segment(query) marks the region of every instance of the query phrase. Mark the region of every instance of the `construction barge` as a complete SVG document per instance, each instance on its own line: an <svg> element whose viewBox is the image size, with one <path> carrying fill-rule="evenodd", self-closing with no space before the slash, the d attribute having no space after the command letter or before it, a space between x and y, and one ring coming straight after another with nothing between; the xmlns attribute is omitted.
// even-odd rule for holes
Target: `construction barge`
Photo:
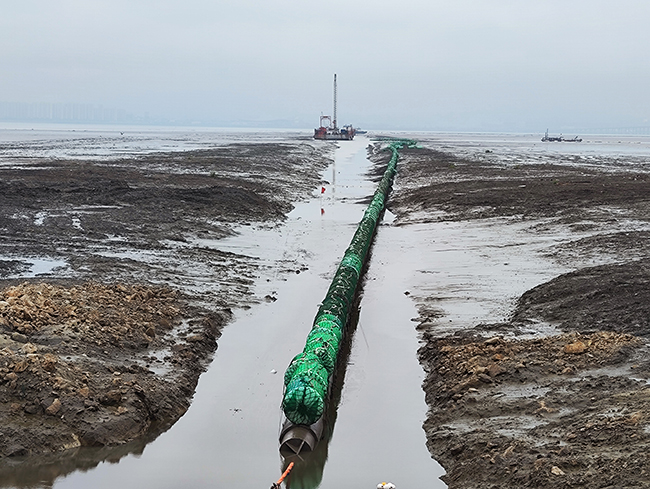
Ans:
<svg viewBox="0 0 650 489"><path fill-rule="evenodd" d="M334 73L333 98L333 116L325 115L320 116L320 126L314 130L314 139L323 140L352 140L357 132L352 125L346 125L341 128L337 127L337 75Z"/></svg>
<svg viewBox="0 0 650 489"><path fill-rule="evenodd" d="M568 138L570 139L564 138L560 133L560 136L549 136L548 131L548 129L547 129L544 136L541 140L543 142L582 142L582 139L576 136L573 138Z"/></svg>

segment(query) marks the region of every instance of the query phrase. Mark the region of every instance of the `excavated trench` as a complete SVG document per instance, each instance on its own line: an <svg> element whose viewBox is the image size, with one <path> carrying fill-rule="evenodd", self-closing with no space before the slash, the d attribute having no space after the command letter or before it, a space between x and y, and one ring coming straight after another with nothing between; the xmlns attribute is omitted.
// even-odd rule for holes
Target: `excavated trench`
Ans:
<svg viewBox="0 0 650 489"><path fill-rule="evenodd" d="M367 139L339 143L339 148L290 135L124 136L117 134L50 135L37 131L22 142L5 143L14 135L0 134L1 206L0 276L4 277L0 316L3 428L0 484L5 487L167 487L190 486L268 487L285 466L278 450L284 369L304 346L316 311L327 291L379 179L379 167L366 158ZM357 319L332 389L329 428L309 460L297 466L287 484L293 487L370 487L388 479L400 487L445 487L438 479L444 471L429 455L444 463L448 487L611 487L617 479L629 487L644 487L647 471L647 362L648 140L592 140L566 148L539 145L537 138L513 135L438 135L420 139L423 149L405 151L389 207L378 229L355 312ZM115 446L56 448L82 420L83 441L103 442L97 435L116 433ZM168 421L123 444L119 440L136 429L144 399L148 415ZM31 307L46 300L49 313L30 325ZM91 300L110 312L110 322L92 313ZM307 189L313 196L282 218ZM149 317L158 300L170 315ZM221 334L219 345L207 372L200 377ZM195 380L199 379L193 402L185 414ZM186 152L159 153L181 145ZM78 321L94 326L84 335ZM171 369L188 376L169 378ZM129 357L115 354L128 345ZM26 427L38 436L20 435ZM332 153L336 163L324 170ZM124 159L110 159L116 149Z"/></svg>
<svg viewBox="0 0 650 489"><path fill-rule="evenodd" d="M165 241L176 251L168 254L178 271L182 270L181 256L173 256L190 246L199 246L202 253L210 253L256 275L250 282L231 283L239 297L249 293L264 300L234 311L234 319L222 331L217 350L207 372L200 377L194 398L187 412L169 430L118 448L83 448L73 457L50 457L34 469L22 463L22 476L7 471L4 486L49 485L60 488L219 486L250 488L270 486L284 467L278 449L284 369L303 347L314 317L348 245L377 185L367 177L372 164L367 158L368 139L360 138L339 144L333 165L323 173L323 178L309 201L297 204L284 223L243 226L226 239L223 232L206 232L185 241ZM340 366L346 370L333 390L328 433L309 461L291 473L290 487L372 486L385 479L407 487L445 487L437 478L444 472L429 455L422 426L427 411L421 386L424 375L416 357L418 338L410 319L417 315L413 304L403 292L408 288L408 273L390 257L403 239L410 240L392 225L390 212L379 227L365 279L356 328ZM127 264L146 257L151 271L164 264L164 249L149 257L144 246L138 252L102 249L102 269L108 271L108 258ZM204 279L189 283L190 273L178 282L198 295L206 288ZM255 269L243 267L252 260ZM109 244L124 245L116 239Z"/></svg>
<svg viewBox="0 0 650 489"><path fill-rule="evenodd" d="M325 409L329 399L340 397L340 392L332 392L336 377L344 378L344 370L336 369L338 364L347 363L347 357L342 351L349 351L350 343L349 337L356 326L357 315L351 313L359 307L358 294L362 276L378 224L385 210L385 202L389 197L396 171L400 147L415 146L415 141L395 140L388 147L392 154L382 178L339 265L325 297L320 305L302 352L296 355L287 368L284 377L285 390L281 407L286 417L280 436L280 450L286 457L297 458L296 464L300 464L304 452L313 451L332 421L326 419L328 410L336 409L335 404Z"/></svg>
<svg viewBox="0 0 650 489"><path fill-rule="evenodd" d="M270 264L293 260L298 254L308 266L289 276L272 273L258 282L256 295L270 297L269 302L237 314L234 322L225 328L211 368L201 377L195 398L187 414L170 430L146 448L141 457L123 459L118 466L101 466L88 474L76 474L60 482L56 487L139 487L143 484L171 487L177 484L200 486L214 483L243 488L270 485L285 467L278 450L284 369L303 347L317 307L321 303L346 248L367 206L361 201L374 192L376 185L365 176L371 164L366 158L367 140L361 139L340 144L334 166L324 173L326 193L297 207L279 229L245 229L239 235L212 243L222 251L244 252ZM298 463L287 482L294 488L372 486L385 479L407 487L446 487L438 478L443 472L427 452L422 425L426 412L421 384L424 375L416 359L417 334L409 320L417 313L404 293L404 282L392 279L392 270L373 272L374 256L384 261L392 240L382 242L384 226L379 229L365 284L357 326L350 346L344 384L335 386L328 435L302 465Z"/></svg>

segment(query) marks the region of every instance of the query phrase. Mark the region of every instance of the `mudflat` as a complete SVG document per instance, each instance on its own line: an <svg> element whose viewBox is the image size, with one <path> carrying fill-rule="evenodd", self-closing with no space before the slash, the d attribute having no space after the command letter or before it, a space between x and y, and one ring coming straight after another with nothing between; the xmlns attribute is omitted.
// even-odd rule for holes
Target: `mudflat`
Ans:
<svg viewBox="0 0 650 489"><path fill-rule="evenodd" d="M278 226L292 206L321 183L320 176L331 161L333 147L296 143L236 144L210 149L104 161L21 158L0 168L0 394L3 428L0 438L0 476L6 485L31 485L141 451L146 444L174 423L189 407L199 376L209 363L224 324L231 318L232 310L274 298L255 297L252 287L264 264L256 258L217 250L213 243L250 224ZM623 159L551 155L539 163L519 154L480 152L459 154L429 141L419 149L402 150L395 187L388 203L397 227L484 223L501 235L518 232L522 240L553 236L533 260L544 260L565 270L521 293L507 308L507 317L491 321L458 321L436 289L436 270L422 269L428 287L408 291L420 314L415 323L423 341L418 356L427 376L423 385L429 410L424 426L429 452L447 471L444 481L452 488L529 487L645 487L650 463L647 456L650 363L647 350L649 289L650 179L646 165L633 165ZM379 142L369 148L376 166L371 177L380 175L388 156ZM36 260L45 261L51 268L27 280L10 278L28 272ZM467 294L468 308L480 298Z"/></svg>
<svg viewBox="0 0 650 489"><path fill-rule="evenodd" d="M622 158L550 155L541 162L520 155L496 154L489 150L460 156L428 144L421 148L402 150L397 184L389 205L398 225L487 222L501 233L524 229L532 240L551 235L562 237L548 242L541 258L569 270L523 293L514 303L503 320L467 322L449 325L444 297L415 291L412 295L421 313L416 322L423 338L418 357L427 375L423 385L429 410L424 426L430 453L448 472L443 478L450 488L544 487L647 488L650 471L649 445L650 369L647 338L650 333L650 260L649 255L650 177L646 164L630 165ZM429 288L436 288L435 271L430 271ZM468 294L467 304L478 299Z"/></svg>
<svg viewBox="0 0 650 489"><path fill-rule="evenodd" d="M217 250L211 243L233 233L235 227L263 223L268 226L279 225L295 202L305 198L319 185L322 172L331 162L333 147L296 143L235 144L209 149L100 161L21 158L0 168L0 388L0 412L4 423L0 439L0 474L6 484L31 485L79 468L88 469L106 458L114 459L141 451L146 443L171 426L189 407L199 376L208 365L224 324L230 319L233 308L246 308L265 299L254 295L251 286L261 266L256 258ZM30 270L35 259L55 265L30 279L11 279ZM77 449L96 446L97 451L73 459ZM104 447L121 447L104 453Z"/></svg>

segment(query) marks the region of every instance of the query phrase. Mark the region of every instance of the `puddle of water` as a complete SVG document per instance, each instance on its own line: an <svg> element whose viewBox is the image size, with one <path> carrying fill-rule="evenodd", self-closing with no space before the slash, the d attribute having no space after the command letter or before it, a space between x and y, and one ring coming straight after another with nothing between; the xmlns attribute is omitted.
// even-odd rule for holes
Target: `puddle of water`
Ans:
<svg viewBox="0 0 650 489"><path fill-rule="evenodd" d="M580 371L580 375L575 377L569 378L570 381L575 382L582 381L590 376L595 378L603 376L612 377L621 377L628 378L639 381L649 383L648 379L634 378L634 372L628 364L623 366L611 366Z"/></svg>
<svg viewBox="0 0 650 489"><path fill-rule="evenodd" d="M38 226L42 226L43 225L45 220L48 216L49 215L45 212L41 211L35 214L34 221L34 225Z"/></svg>
<svg viewBox="0 0 650 489"><path fill-rule="evenodd" d="M450 429L464 433L469 433L474 431L482 425L488 424L496 427L496 431L510 438L515 438L518 436L526 436L527 431L549 423L543 418L526 415L520 415L515 417L509 416L493 416L480 420L466 420L460 419L442 426L443 429Z"/></svg>
<svg viewBox="0 0 650 489"><path fill-rule="evenodd" d="M474 326L482 322L489 323L505 321L511 312L516 299L527 290L569 270L542 258L542 251L566 237L553 235L533 235L529 232L530 224L496 219L490 220L415 224L399 227L405 229L405 243L401 253L415 255L419 263L419 273L413 279L413 298L428 298L432 305L444 311L445 315L434 322L434 329L441 334L452 333L456 330Z"/></svg>
<svg viewBox="0 0 650 489"><path fill-rule="evenodd" d="M81 220L77 217L73 217L72 220L72 226L77 229L83 231L83 227L81 225Z"/></svg>
<svg viewBox="0 0 650 489"><path fill-rule="evenodd" d="M509 399L530 398L541 398L552 389L534 385L525 384L520 386L516 385L503 385L499 387L499 397L504 396Z"/></svg>
<svg viewBox="0 0 650 489"><path fill-rule="evenodd" d="M32 259L32 268L27 277L36 277L36 276L48 274L57 268L67 267L67 262L63 260Z"/></svg>
<svg viewBox="0 0 650 489"><path fill-rule="evenodd" d="M0 260L5 261L19 261L31 265L29 270L8 276L6 278L16 279L19 278L33 278L39 276L50 274L53 270L67 267L68 265L66 261L60 260L36 258L14 257L0 256Z"/></svg>
<svg viewBox="0 0 650 489"><path fill-rule="evenodd" d="M366 207L353 202L374 192L374 186L363 177L369 164L365 157L366 138L340 144L335 165L323 177L331 182L309 202L297 205L284 226L274 229L247 227L239 235L203 245L257 257L269 264L306 263L307 268L291 274L271 269L257 281L257 295L272 293L277 300L239 313L236 320L225 329L210 369L200 379L192 407L178 423L145 448L141 456L130 455L113 464L103 463L90 472L76 472L54 483L59 488L217 487L243 488L268 487L280 475L282 464L278 449L284 371L293 356L301 350L319 304ZM416 359L417 335L410 318L415 314L413 303L403 294L409 276L405 267L417 262L401 261L395 247L402 238L400 229L385 227L379 231L361 304L362 308L334 431L322 461L319 488L374 487L383 480L391 480L399 487L447 487L437 478L445 472L429 455L421 425L427 412L421 385L423 373Z"/></svg>

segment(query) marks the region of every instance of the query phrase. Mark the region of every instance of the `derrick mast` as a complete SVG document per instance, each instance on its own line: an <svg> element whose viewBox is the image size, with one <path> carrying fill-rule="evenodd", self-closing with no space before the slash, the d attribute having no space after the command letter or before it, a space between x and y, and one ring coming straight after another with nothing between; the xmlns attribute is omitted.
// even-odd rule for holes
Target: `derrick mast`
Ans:
<svg viewBox="0 0 650 489"><path fill-rule="evenodd" d="M337 76L338 75L334 74L333 91L333 125L334 129L338 129L337 122Z"/></svg>
<svg viewBox="0 0 650 489"><path fill-rule="evenodd" d="M320 127L314 130L314 138L324 140L352 140L357 132L352 125L345 125L339 130L337 120L337 75L334 73L333 94L333 116L323 115L320 116Z"/></svg>

